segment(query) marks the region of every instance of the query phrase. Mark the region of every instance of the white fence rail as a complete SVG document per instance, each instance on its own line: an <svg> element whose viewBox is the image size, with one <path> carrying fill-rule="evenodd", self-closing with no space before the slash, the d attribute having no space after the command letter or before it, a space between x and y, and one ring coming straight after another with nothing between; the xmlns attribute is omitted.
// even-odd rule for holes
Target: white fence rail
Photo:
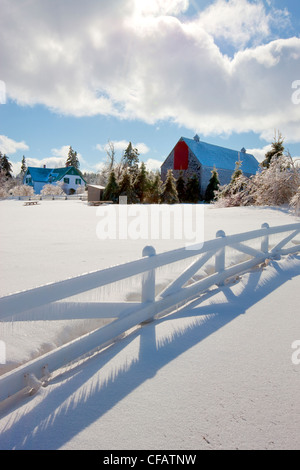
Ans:
<svg viewBox="0 0 300 470"><path fill-rule="evenodd" d="M300 223L274 227L263 224L261 229L245 233L227 236L223 231L217 232L216 239L205 242L201 247L197 246L156 254L154 248L148 246L143 249L143 258L135 261L80 276L0 298L0 322L12 318L18 320L26 319L26 312L35 311L37 318L48 319L108 318L115 319L105 326L78 338L5 374L0 377L0 402L21 391L29 391L39 387L49 378L49 372L53 372L93 350L105 347L125 332L138 325L175 308L179 305L189 301L215 285L222 285L226 280L243 273L271 258L298 252L300 251L300 241L294 239L300 232ZM142 275L141 302L61 302L58 310L56 302L140 274ZM191 264L156 296L156 269L180 261L193 258ZM226 266L226 252L229 248L245 255L247 259L233 265ZM198 280L194 276L212 258L214 262L214 272ZM259 250L244 243L259 239ZM269 244L272 235L282 236L280 240L276 240L275 245Z"/></svg>

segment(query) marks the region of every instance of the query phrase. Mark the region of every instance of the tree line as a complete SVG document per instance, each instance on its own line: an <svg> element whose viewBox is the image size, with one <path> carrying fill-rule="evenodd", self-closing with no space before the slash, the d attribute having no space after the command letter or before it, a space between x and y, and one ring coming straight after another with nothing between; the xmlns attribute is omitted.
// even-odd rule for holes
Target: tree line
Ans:
<svg viewBox="0 0 300 470"><path fill-rule="evenodd" d="M229 184L221 186L217 169L213 167L210 180L203 198L201 198L198 178L196 174L185 179L182 171L176 180L171 169L167 173L166 180L163 182L159 171L147 170L145 163L139 161L139 153L130 141L119 162L117 159L114 144L109 141L106 149L107 157L102 169L97 173L82 173L83 177L88 184L98 184L104 186L102 199L117 203L120 196L126 196L128 204L139 203L167 204L182 203L196 203L202 199L207 203L213 203L220 207L226 207L244 205L277 205L288 204L300 213L300 175L297 163L284 148L282 135L278 132L271 145L271 149L266 154L257 174L249 178L243 174L241 162L236 162L236 167ZM5 197L9 194L16 195L30 195L33 189L22 184L27 168L24 155L22 159L20 173L15 179L12 175L12 166L7 156L0 152L0 197ZM79 171L80 164L77 153L70 145L65 167L73 166ZM44 190L49 193L51 187ZM58 186L57 190L63 190Z"/></svg>
<svg viewBox="0 0 300 470"><path fill-rule="evenodd" d="M126 196L128 203L168 204L183 203L196 203L201 199L198 176L195 174L185 180L182 171L176 180L171 169L167 171L166 181L162 182L160 171L148 171L144 162L139 163L139 155L138 150L129 143L120 161L116 161L113 143L109 142L107 152L107 162L101 174L102 179L101 181L105 188L103 194L103 200L109 200L117 203L120 196Z"/></svg>

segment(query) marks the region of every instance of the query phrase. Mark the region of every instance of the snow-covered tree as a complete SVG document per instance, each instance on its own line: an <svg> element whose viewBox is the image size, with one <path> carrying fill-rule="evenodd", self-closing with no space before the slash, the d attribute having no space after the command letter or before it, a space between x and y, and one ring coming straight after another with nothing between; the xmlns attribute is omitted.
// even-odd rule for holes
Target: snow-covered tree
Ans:
<svg viewBox="0 0 300 470"><path fill-rule="evenodd" d="M241 175L236 179L229 185L222 186L216 193L216 201L215 203L217 207L225 207L246 206L251 205L255 203L255 199L252 190L253 185L251 180L243 175Z"/></svg>
<svg viewBox="0 0 300 470"><path fill-rule="evenodd" d="M6 198L10 195L9 194L6 188L4 187L0 187L0 198Z"/></svg>
<svg viewBox="0 0 300 470"><path fill-rule="evenodd" d="M176 181L173 175L173 173L171 169L167 171L167 177L162 189L161 200L162 203L166 204L170 204L179 203L179 201L176 186Z"/></svg>
<svg viewBox="0 0 300 470"><path fill-rule="evenodd" d="M76 190L76 194L81 195L85 192L85 186L83 185L77 185Z"/></svg>
<svg viewBox="0 0 300 470"><path fill-rule="evenodd" d="M116 157L114 143L110 141L109 140L106 146L105 145L106 155L106 160L105 162L101 162L101 167L102 167L97 178L97 181L98 179L101 185L102 183L105 187L107 183L112 170L114 170L116 165ZM98 182L94 182L95 185Z"/></svg>
<svg viewBox="0 0 300 470"><path fill-rule="evenodd" d="M300 216L300 186L299 186L297 191L295 195L292 197L290 201L290 205L294 211L297 216Z"/></svg>
<svg viewBox="0 0 300 470"><path fill-rule="evenodd" d="M34 196L34 190L32 186L26 185L15 185L11 190L11 194L14 196L22 197L23 196L27 196L31 197Z"/></svg>
<svg viewBox="0 0 300 470"><path fill-rule="evenodd" d="M284 146L283 145L284 139L279 131L277 135L275 130L275 134L274 139L271 145L271 150L267 152L265 156L265 160L262 162L262 166L266 168L268 168L273 158L279 157L283 155L284 150Z"/></svg>
<svg viewBox="0 0 300 470"><path fill-rule="evenodd" d="M300 175L299 170L296 166L294 161L290 155L280 155L271 160L269 167L263 169L263 171L252 178L253 187L252 191L257 205L277 205L289 204L291 200L297 192L300 182Z"/></svg>
<svg viewBox="0 0 300 470"><path fill-rule="evenodd" d="M12 188L15 186L16 182L15 178L11 176L7 176L7 172L3 169L0 168L0 198L4 198L8 197L11 193Z"/></svg>
<svg viewBox="0 0 300 470"><path fill-rule="evenodd" d="M57 184L58 185L50 184L45 184L42 189L41 191L41 195L44 196L50 196L61 195L65 194L61 186Z"/></svg>
<svg viewBox="0 0 300 470"><path fill-rule="evenodd" d="M12 178L12 166L10 162L9 163L9 159L4 153L3 155L0 151L0 170L4 173L7 178Z"/></svg>
<svg viewBox="0 0 300 470"><path fill-rule="evenodd" d="M252 187L250 179L244 176L241 167L241 163L239 160L236 164L235 170L233 173L229 184L221 186L215 193L216 197L216 205L219 207L231 207L245 205L249 205L253 200L250 189Z"/></svg>
<svg viewBox="0 0 300 470"><path fill-rule="evenodd" d="M221 187L217 194L217 207L224 207L246 205L261 205L278 206L288 204L296 194L300 184L300 174L299 169L296 165L292 157L289 155L279 155L272 159L269 166L265 167L261 166L261 171L250 178L246 178L243 174L233 178L228 185Z"/></svg>

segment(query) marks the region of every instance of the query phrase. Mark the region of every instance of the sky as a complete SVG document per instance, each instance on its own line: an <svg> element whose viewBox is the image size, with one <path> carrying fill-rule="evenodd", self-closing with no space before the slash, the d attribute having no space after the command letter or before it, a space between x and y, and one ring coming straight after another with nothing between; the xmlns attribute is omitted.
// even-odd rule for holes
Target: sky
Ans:
<svg viewBox="0 0 300 470"><path fill-rule="evenodd" d="M244 147L261 162L277 131L282 134L286 151L300 158L300 2L293 0L109 0L0 0L0 151L9 157L15 174L19 172L23 154L28 166L64 167L70 145L78 153L81 171L99 172L105 162L108 141L113 143L119 160L130 141L137 148L148 169L158 169L181 137L192 137L197 133L202 141L238 150Z"/></svg>

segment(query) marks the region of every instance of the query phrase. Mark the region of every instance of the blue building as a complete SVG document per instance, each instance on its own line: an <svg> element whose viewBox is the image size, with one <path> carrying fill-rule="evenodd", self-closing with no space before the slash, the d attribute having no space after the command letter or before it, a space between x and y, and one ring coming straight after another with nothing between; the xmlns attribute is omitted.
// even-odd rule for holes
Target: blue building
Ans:
<svg viewBox="0 0 300 470"><path fill-rule="evenodd" d="M256 174L259 168L259 164L253 155L247 153L244 148L239 151L229 149L207 143L201 141L197 135L192 139L181 137L173 149L164 162L161 167L161 176L163 181L165 181L168 169L172 169L175 179L179 177L181 171L185 179L196 174L199 180L200 191L203 197L211 176L211 173L215 166L218 172L220 184L224 185L229 183L232 175L236 167L236 163L240 160L242 173L247 177L249 177Z"/></svg>
<svg viewBox="0 0 300 470"><path fill-rule="evenodd" d="M28 167L24 177L23 183L33 187L35 193L39 195L41 191L45 184L54 184L61 183L62 188L66 194L71 194L75 192L79 187L87 185L80 171L72 166L52 169L44 167L40 168L36 167Z"/></svg>

